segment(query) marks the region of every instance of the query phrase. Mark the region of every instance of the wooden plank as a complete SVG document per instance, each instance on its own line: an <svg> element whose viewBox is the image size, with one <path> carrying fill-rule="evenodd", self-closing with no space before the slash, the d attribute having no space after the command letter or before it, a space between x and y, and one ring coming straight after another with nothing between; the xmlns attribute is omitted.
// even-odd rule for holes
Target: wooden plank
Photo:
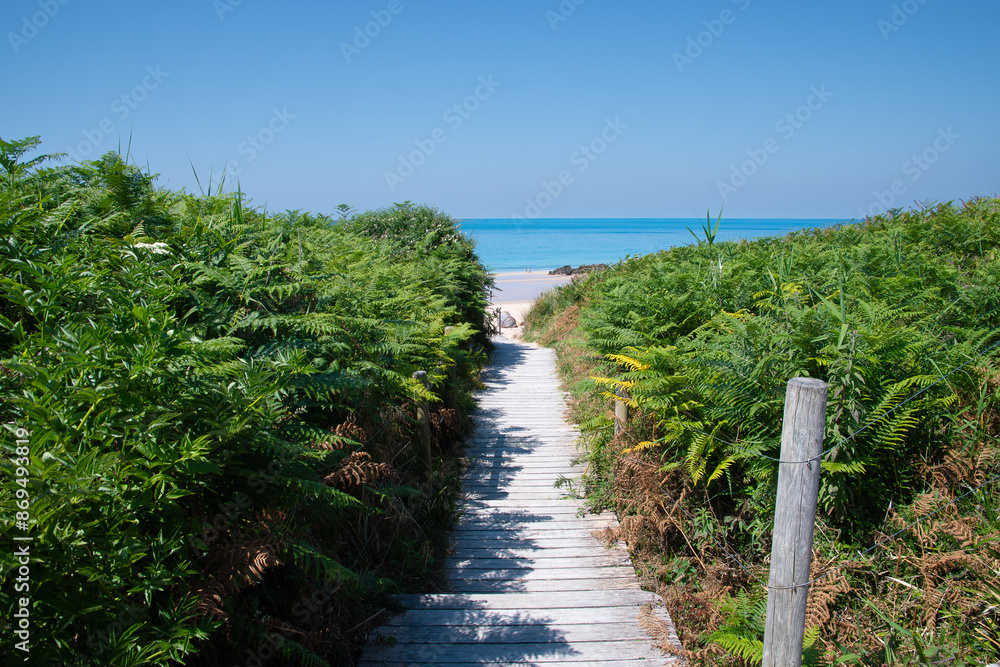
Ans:
<svg viewBox="0 0 1000 667"><path fill-rule="evenodd" d="M467 472L474 470L478 467L486 469L494 469L498 467L511 471L531 471L542 466L550 467L557 466L569 468L581 474L586 467L574 462L578 454L574 452L551 452L543 454L534 450L530 455L524 451L506 450L470 452L466 458Z"/></svg>
<svg viewBox="0 0 1000 667"><path fill-rule="evenodd" d="M633 622L617 623L565 624L532 625L520 626L506 634L493 633L493 638L490 634L496 626L473 627L456 639L455 643L482 643L488 640L498 643L534 643L547 640L552 635L560 636L564 641L580 642L618 640L635 640L650 641L649 635ZM408 625L384 630L379 633L382 637L394 639L398 643L441 643L441 626Z"/></svg>
<svg viewBox="0 0 1000 667"><path fill-rule="evenodd" d="M481 667L485 664L491 664L500 667L515 665L519 667L529 667L535 663L518 662L514 663L510 662L485 663L481 662L416 662L404 659L392 662L383 659L376 661L363 660L357 663L358 667L429 667L433 665L447 665L447 667ZM619 659L612 663L604 660L563 660L544 663L544 667L614 667L618 665L625 667L655 667L660 664L673 666L683 664L674 659L669 659L664 663L651 662L645 658L623 660Z"/></svg>
<svg viewBox="0 0 1000 667"><path fill-rule="evenodd" d="M522 512L518 513L498 510L467 508L459 516L456 523L457 528L468 525L485 526L494 525L498 527L509 526L516 523L522 524L526 527L542 528L545 523L560 527L565 527L575 520L581 522L577 524L584 528L587 524L597 527L609 525L606 521L585 516L580 516L578 512L572 512L567 515L563 513L541 512Z"/></svg>
<svg viewBox="0 0 1000 667"><path fill-rule="evenodd" d="M579 438L579 432L559 426L558 422L552 421L532 420L526 411L530 406L512 406L507 407L512 412L518 412L523 423L515 429L494 431L488 435L481 435L473 434L468 441L472 447L479 443L510 442L521 443L545 438L545 445L550 446L562 444L572 445L575 438ZM530 428L530 432L525 430Z"/></svg>
<svg viewBox="0 0 1000 667"><path fill-rule="evenodd" d="M561 477L576 480L580 480L580 471L569 467L561 467L527 466L523 468L507 465L475 468L464 475L461 481L470 483L479 482L484 482L501 480L505 481L532 482L539 483L547 481L551 485Z"/></svg>
<svg viewBox="0 0 1000 667"><path fill-rule="evenodd" d="M546 459L533 461L522 458L516 459L492 457L475 462L471 462L467 471L463 478L473 478L500 472L530 474L528 473L560 474L569 473L578 474L582 473L582 468L572 464L567 460L559 461Z"/></svg>
<svg viewBox="0 0 1000 667"><path fill-rule="evenodd" d="M575 499L540 499L536 501L529 507L525 508L524 504L516 501L506 501L502 499L492 500L479 500L467 499L462 503L464 507L475 508L482 508L486 507L503 509L504 508L526 509L534 511L541 510L549 511L553 509L566 509L571 510L575 513L579 508L579 501Z"/></svg>
<svg viewBox="0 0 1000 667"><path fill-rule="evenodd" d="M500 494L506 497L514 497L548 499L555 499L575 501L579 505L581 501L567 488L555 487L552 483L535 486L522 486L516 483L510 484L498 484L468 485L464 487L463 497L472 500L480 500L479 495Z"/></svg>
<svg viewBox="0 0 1000 667"><path fill-rule="evenodd" d="M473 461L469 461L465 477L473 477L475 473L480 475L484 472L495 472L499 470L506 472L532 472L538 470L549 470L557 466L578 474L582 473L584 468L567 460L559 461L548 459L539 459L533 460L520 455L504 455L498 456L483 457Z"/></svg>
<svg viewBox="0 0 1000 667"><path fill-rule="evenodd" d="M543 486L553 488L560 479L572 480L577 485L580 478L576 472L565 470L542 470L536 469L530 472L514 470L504 467L481 469L469 474L462 478L463 485L504 487L517 486L524 484L538 487ZM565 486L568 482L563 481L561 485Z"/></svg>
<svg viewBox="0 0 1000 667"><path fill-rule="evenodd" d="M545 434L540 432L528 437L502 436L489 440L471 441L465 443L466 450L470 456L490 454L515 454L521 456L533 456L544 457L564 456L571 457L580 455L577 446L579 434Z"/></svg>
<svg viewBox="0 0 1000 667"><path fill-rule="evenodd" d="M482 470L468 475L462 479L463 484L479 486L489 486L509 488L518 486L523 483L532 485L536 487L543 487L554 488L556 483L561 479L572 480L580 479L575 474L564 471L546 471L542 470L526 471L520 471L501 468L500 469ZM569 490L568 481L562 481L563 490Z"/></svg>
<svg viewBox="0 0 1000 667"><path fill-rule="evenodd" d="M586 593L608 589L624 590L629 589L641 590L640 586L631 570L622 569L621 576L586 576L590 573L602 573L615 572L609 568L587 570L578 570L566 573L554 578L544 578L533 576L521 577L513 579L487 579L480 577L465 579L451 579L448 583L449 592L464 593L533 592L552 592L557 591ZM564 575L570 574L582 578L571 579ZM542 569L541 573L548 572Z"/></svg>
<svg viewBox="0 0 1000 667"><path fill-rule="evenodd" d="M601 565L579 566L568 568L551 567L547 568L526 568L513 566L505 568L478 568L470 566L457 569L451 571L449 582L456 582L476 580L489 581L544 580L562 580L578 578L588 578L594 580L601 578L618 578L626 576L634 577L634 569L629 565L617 565L613 566Z"/></svg>
<svg viewBox="0 0 1000 667"><path fill-rule="evenodd" d="M500 518L490 513L467 513L457 519L455 531L504 531L511 532L561 530L573 528L572 522L576 520L580 522L576 527L588 533L593 531L597 531L613 525L601 520L582 518L576 515L557 517L552 516L544 517L538 515L522 516L520 520L512 518Z"/></svg>
<svg viewBox="0 0 1000 667"><path fill-rule="evenodd" d="M543 550L531 545L513 545L500 543L492 546L477 545L471 548L463 547L454 547L449 551L448 558L461 559L467 559L488 557L493 558L519 558L532 559L602 557L611 555L617 557L628 557L627 552L613 547L608 547L596 544L565 546L547 546Z"/></svg>
<svg viewBox="0 0 1000 667"><path fill-rule="evenodd" d="M561 478L567 478L573 480L578 484L581 479L581 471L575 468L567 467L546 467L542 465L527 464L523 467L504 464L490 467L483 466L471 468L461 480L467 483L487 482L495 480L542 483L548 480L550 484Z"/></svg>
<svg viewBox="0 0 1000 667"><path fill-rule="evenodd" d="M645 591L625 590L621 591L606 591L600 596L594 596L589 599L574 592L566 592L483 594L467 593L407 594L395 596L407 609L486 609L490 610L525 609L541 610L545 609L570 608L638 606L643 603L654 604L660 600L656 595Z"/></svg>
<svg viewBox="0 0 1000 667"><path fill-rule="evenodd" d="M555 482L558 477L554 475L547 479L540 479L529 485L526 481L516 479L499 481L495 480L482 480L477 483L468 483L463 486L465 493L496 493L537 495L547 493L560 495L573 494L573 489L564 485L556 487ZM568 495L569 498L579 500L572 495Z"/></svg>
<svg viewBox="0 0 1000 667"><path fill-rule="evenodd" d="M633 640L610 640L602 642L566 642L553 632L548 640L524 644L495 641L489 638L475 645L450 643L444 644L406 644L381 647L377 653L384 659L405 661L406 665L422 661L440 665L460 660L467 661L474 656L481 664L496 664L504 662L508 664L545 664L573 660L604 660L606 665L617 664L622 660L642 658L662 660L663 654L651 646L653 640L647 639L644 643Z"/></svg>
<svg viewBox="0 0 1000 667"><path fill-rule="evenodd" d="M454 533L468 532L523 533L546 533L573 530L582 531L586 534L609 527L613 527L617 524L602 519L574 516L560 520L550 517L543 519L536 516L534 521L519 521L502 519L493 514L479 514L471 513L459 518L454 529Z"/></svg>
<svg viewBox="0 0 1000 667"><path fill-rule="evenodd" d="M546 471L528 470L520 471L507 468L495 468L493 469L476 471L467 475L462 478L463 483L518 483L523 482L546 483L551 486L562 476L577 480L576 474L571 471Z"/></svg>
<svg viewBox="0 0 1000 667"><path fill-rule="evenodd" d="M547 570L556 570L566 572L578 572L588 569L607 569L610 575L617 568L631 568L632 564L626 555L620 558L604 557L583 557L571 559L547 558L508 558L492 559L486 558L464 559L446 559L448 566L452 568L451 576L469 578L477 575L481 577L501 576L510 577L539 575ZM551 578L557 575L547 575Z"/></svg>
<svg viewBox="0 0 1000 667"><path fill-rule="evenodd" d="M513 465L518 465L525 461L535 461L551 463L562 463L580 467L580 463L574 463L580 454L575 448L567 445L554 449L548 449L541 446L536 442L530 443L526 442L523 446L514 447L500 446L479 448L466 450L466 461L471 464L481 462L491 463L496 462L509 463Z"/></svg>
<svg viewBox="0 0 1000 667"><path fill-rule="evenodd" d="M473 627L496 627L534 625L544 625L548 623L571 624L622 624L636 622L641 608L637 605L633 607L600 607L561 609L508 609L504 610L464 609L435 610L427 609L411 610L388 618L382 627L402 627L427 626L464 628Z"/></svg>
<svg viewBox="0 0 1000 667"><path fill-rule="evenodd" d="M567 477L561 473L554 472L547 475L512 475L494 474L471 477L463 480L463 488L470 490L490 489L497 490L532 490L545 489L549 490L556 489L563 493L569 492L572 488L564 483L557 488L556 484L560 477Z"/></svg>
<svg viewBox="0 0 1000 667"><path fill-rule="evenodd" d="M494 553L501 549L506 553L518 550L525 550L546 551L559 548L598 549L603 553L616 553L627 556L628 551L618 546L607 547L606 544L592 538L587 539L576 536L551 538L528 538L516 540L512 539L498 547L496 539L478 540L474 538L462 539L453 539L449 544L449 551L452 555L475 549L486 549Z"/></svg>
<svg viewBox="0 0 1000 667"><path fill-rule="evenodd" d="M585 468L574 462L575 455L567 453L554 453L546 454L544 458L531 458L525 453L514 451L497 451L482 454L474 459L468 459L467 463L473 470L476 466L492 468L500 467L512 471L530 471L541 466L565 466L580 472ZM559 455L563 460L553 460Z"/></svg>
<svg viewBox="0 0 1000 667"><path fill-rule="evenodd" d="M453 549L496 549L499 542L503 548L523 549L528 547L547 550L555 548L568 547L588 547L621 548L620 544L610 547L604 543L590 536L581 535L579 531L570 531L571 534L559 536L527 535L520 537L509 535L499 538L495 536L483 537L452 536L449 543Z"/></svg>
<svg viewBox="0 0 1000 667"><path fill-rule="evenodd" d="M576 490L566 486L556 487L553 479L543 479L539 480L514 480L499 482L492 481L488 482L478 481L468 482L462 485L466 493L498 492L511 493L525 493L530 494L534 493L553 492L561 494L572 493Z"/></svg>
<svg viewBox="0 0 1000 667"><path fill-rule="evenodd" d="M466 454L466 464L472 468L476 466L509 466L514 469L523 469L526 465L537 466L567 466L581 471L586 467L574 462L577 453L568 451L543 453L536 450L526 453L514 450L506 451L495 451L471 451Z"/></svg>
<svg viewBox="0 0 1000 667"><path fill-rule="evenodd" d="M562 527L574 525L581 525L580 522L587 522L595 524L610 525L618 525L617 519L613 515L609 517L606 513L598 514L589 513L582 515L575 515L576 518L562 519L567 525ZM492 512L490 516L501 522L512 520L517 517L538 517L539 513L529 514L523 512L516 514L508 510ZM554 520L551 518L535 519L535 521L551 522ZM541 528L544 526L536 526L536 528Z"/></svg>
<svg viewBox="0 0 1000 667"><path fill-rule="evenodd" d="M615 527L619 525L615 518L607 518L603 515L588 514L581 516L577 515L564 519L560 522L549 521L543 522L536 522L530 525L525 525L515 529L518 531L539 532L557 529L562 530L571 530L579 528L585 534L589 535L591 531L607 527ZM465 526L458 524L453 530L459 532L467 530L481 531L489 528L483 525ZM508 522L497 519L496 523L501 524L495 530L504 533L509 533L514 529L508 525ZM588 526L596 526L588 530Z"/></svg>
<svg viewBox="0 0 1000 667"><path fill-rule="evenodd" d="M487 489L483 490L468 489L460 499L464 502L469 501L478 502L509 501L523 507L532 507L539 503L551 501L570 502L577 500L572 496L566 495L560 490L555 489L534 491L529 490L513 491L507 491ZM575 504L571 507L576 511L580 508Z"/></svg>
<svg viewBox="0 0 1000 667"><path fill-rule="evenodd" d="M470 528L474 527L495 529L516 527L523 528L564 527L575 519L586 522L580 527L590 526L590 530L600 529L605 523L580 517L577 512L570 510L564 512L550 510L514 515L508 512L501 512L493 510L488 509L467 509L460 516L456 523L456 528Z"/></svg>
<svg viewBox="0 0 1000 667"><path fill-rule="evenodd" d="M594 518L590 515L581 516L576 511L567 516L560 516L547 512L512 512L508 510L481 510L473 508L467 508L459 515L456 525L460 527L470 524L479 526L493 524L500 526L507 526L518 523L539 528L545 527L539 524L559 524L559 527L565 527L575 521L584 522L577 525L584 526L588 524L598 526L609 525L606 521Z"/></svg>

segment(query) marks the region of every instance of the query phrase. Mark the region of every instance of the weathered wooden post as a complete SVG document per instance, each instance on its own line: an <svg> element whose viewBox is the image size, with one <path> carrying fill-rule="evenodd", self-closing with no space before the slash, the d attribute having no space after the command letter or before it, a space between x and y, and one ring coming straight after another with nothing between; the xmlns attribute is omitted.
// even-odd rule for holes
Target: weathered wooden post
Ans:
<svg viewBox="0 0 1000 667"><path fill-rule="evenodd" d="M624 430L624 426L628 419L629 407L623 400L615 400L615 414L614 433L616 436ZM628 395L624 387L618 387L615 394L621 399L627 399Z"/></svg>
<svg viewBox="0 0 1000 667"><path fill-rule="evenodd" d="M455 395L457 392L457 365L451 364L449 368L449 385L444 393L445 403L445 407L449 409L454 409L456 404ZM454 331L455 326L446 326L444 330L445 337L449 335Z"/></svg>
<svg viewBox="0 0 1000 667"><path fill-rule="evenodd" d="M820 474L820 459L823 444L828 386L825 382L810 378L792 378L787 385L781 444L781 451L773 535L762 667L800 667L802 652L811 557Z"/></svg>
<svg viewBox="0 0 1000 667"><path fill-rule="evenodd" d="M426 476L431 476L433 469L433 459L431 447L431 437L429 407L428 401L422 398L418 401L417 414L417 418L420 423L421 435L421 441L419 451L419 456ZM426 389L430 390L430 382L426 371L418 371L413 373L413 378L421 382Z"/></svg>

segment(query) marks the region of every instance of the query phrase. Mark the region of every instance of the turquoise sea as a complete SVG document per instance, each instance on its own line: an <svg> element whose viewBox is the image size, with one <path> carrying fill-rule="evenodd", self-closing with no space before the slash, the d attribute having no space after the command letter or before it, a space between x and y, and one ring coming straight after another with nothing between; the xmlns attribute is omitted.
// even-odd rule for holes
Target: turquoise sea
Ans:
<svg viewBox="0 0 1000 667"><path fill-rule="evenodd" d="M468 219L460 221L461 230L476 240L478 253L489 269L495 272L523 272L529 268L534 272L549 270L560 266L616 262L629 256L644 255L674 246L697 242L685 226L701 235L705 219L664 218L660 219L575 219ZM764 236L781 236L793 230L830 226L847 221L832 219L723 219L718 230L717 240L751 239Z"/></svg>

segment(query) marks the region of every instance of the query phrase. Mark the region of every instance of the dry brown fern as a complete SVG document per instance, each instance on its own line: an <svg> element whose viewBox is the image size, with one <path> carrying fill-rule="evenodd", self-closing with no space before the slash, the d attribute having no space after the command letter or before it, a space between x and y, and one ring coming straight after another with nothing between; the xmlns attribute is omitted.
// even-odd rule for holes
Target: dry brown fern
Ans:
<svg viewBox="0 0 1000 667"><path fill-rule="evenodd" d="M638 616L639 625L655 642L654 646L671 656L687 659L694 656L684 649L673 628L659 616L650 604L642 604Z"/></svg>
<svg viewBox="0 0 1000 667"><path fill-rule="evenodd" d="M967 453L951 450L945 454L944 459L941 463L934 465L925 464L920 466L922 473L933 480L934 486L941 494L951 500L952 496L951 491L960 482L974 478L974 470L976 466L976 459L970 458Z"/></svg>
<svg viewBox="0 0 1000 667"><path fill-rule="evenodd" d="M198 599L196 609L201 613L226 620L227 616L222 608L225 597L235 595L245 588L259 583L267 569L282 564L277 555L285 548L286 538L280 534L266 536L243 542L213 545L205 557L204 570L213 576L194 587L194 592Z"/></svg>
<svg viewBox="0 0 1000 667"><path fill-rule="evenodd" d="M632 549L642 546L667 550L671 542L685 545L704 570L707 566L706 560L718 552L714 544L695 544L688 536L689 515L683 508L694 490L681 470L662 472L657 466L634 455L622 455L618 461L618 471L615 477L615 501L621 515L625 515L628 521L622 520L620 535Z"/></svg>
<svg viewBox="0 0 1000 667"><path fill-rule="evenodd" d="M341 462L338 468L324 478L323 482L340 490L350 490L380 480L394 481L398 479L396 471L386 463L375 463L367 452L354 452Z"/></svg>
<svg viewBox="0 0 1000 667"><path fill-rule="evenodd" d="M852 589L843 569L837 569L827 576L821 577L835 562L822 560L819 550L814 550L810 571L810 579L817 580L809 587L806 616L806 627L824 627L833 620L832 608L836 607L838 595L849 593Z"/></svg>
<svg viewBox="0 0 1000 667"><path fill-rule="evenodd" d="M366 432L362 428L352 421L348 421L335 426L334 433L342 438L346 438L360 444L365 444L368 438Z"/></svg>

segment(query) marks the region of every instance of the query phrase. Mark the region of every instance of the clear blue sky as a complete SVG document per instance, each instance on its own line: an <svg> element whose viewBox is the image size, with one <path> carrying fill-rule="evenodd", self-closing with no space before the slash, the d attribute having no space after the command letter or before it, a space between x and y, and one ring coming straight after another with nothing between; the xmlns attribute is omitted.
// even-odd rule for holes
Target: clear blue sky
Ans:
<svg viewBox="0 0 1000 667"><path fill-rule="evenodd" d="M862 209L965 198L1000 192L1000 4L993 0L846 0L835 2L553 0L488 2L472 0L361 0L346 2L227 0L122 1L4 0L2 10L0 137L8 139L41 134L46 152L68 151L92 158L132 139L132 157L161 175L161 185L197 191L189 160L204 179L227 163L255 204L327 212L344 202L366 210L406 200L431 204L457 217L695 217L725 202L725 217L856 218Z"/></svg>

